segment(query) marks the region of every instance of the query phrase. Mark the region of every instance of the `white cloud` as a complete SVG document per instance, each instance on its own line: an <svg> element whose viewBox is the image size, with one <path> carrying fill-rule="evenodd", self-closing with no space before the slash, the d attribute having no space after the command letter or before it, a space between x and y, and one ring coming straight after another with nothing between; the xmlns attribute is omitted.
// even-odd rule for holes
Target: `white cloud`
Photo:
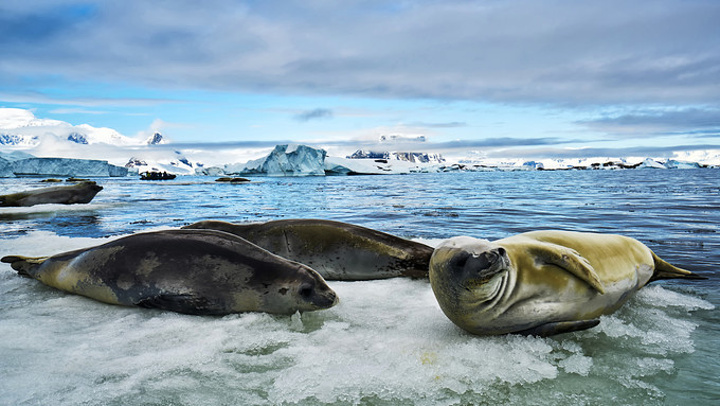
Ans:
<svg viewBox="0 0 720 406"><path fill-rule="evenodd" d="M200 3L189 1L166 3L131 0L123 2L33 2L24 7L20 2L0 6L0 23L5 52L0 74L5 83L30 75L59 75L77 80L117 80L155 86L242 91L265 91L302 94L344 94L390 97L423 97L540 103L717 103L720 90L720 35L717 22L720 18L720 2L664 0L631 2L616 0L598 2L513 0L500 2L436 1L410 1L403 7L392 7L386 2L267 1L239 5L235 1L217 0Z"/></svg>

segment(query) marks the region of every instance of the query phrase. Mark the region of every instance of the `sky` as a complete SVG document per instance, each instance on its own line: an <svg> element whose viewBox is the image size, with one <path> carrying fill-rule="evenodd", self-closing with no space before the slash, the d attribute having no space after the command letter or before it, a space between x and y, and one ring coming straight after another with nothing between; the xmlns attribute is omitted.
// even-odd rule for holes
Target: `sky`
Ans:
<svg viewBox="0 0 720 406"><path fill-rule="evenodd" d="M129 137L160 131L179 148L210 144L235 148L291 142L322 146L339 154L361 148L402 148L449 154L471 152L484 156L532 157L615 156L633 155L670 156L677 151L720 149L720 0L591 1L468 0L362 1L349 0L255 1L219 0L194 1L4 0L0 4L0 108L23 108L44 119L111 128ZM411 139L401 145L376 145L382 135Z"/></svg>

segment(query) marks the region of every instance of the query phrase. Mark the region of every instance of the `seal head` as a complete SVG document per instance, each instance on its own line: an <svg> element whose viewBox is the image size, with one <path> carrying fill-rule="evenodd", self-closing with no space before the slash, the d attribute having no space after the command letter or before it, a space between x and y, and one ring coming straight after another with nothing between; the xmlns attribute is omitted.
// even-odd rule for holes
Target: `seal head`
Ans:
<svg viewBox="0 0 720 406"><path fill-rule="evenodd" d="M471 322L470 318L474 317L478 312L484 312L491 308L500 293L510 267L510 261L504 248L493 246L489 241L476 239L468 237L455 237L444 242L435 249L430 261L429 277L433 291L443 312L454 322L461 326Z"/></svg>

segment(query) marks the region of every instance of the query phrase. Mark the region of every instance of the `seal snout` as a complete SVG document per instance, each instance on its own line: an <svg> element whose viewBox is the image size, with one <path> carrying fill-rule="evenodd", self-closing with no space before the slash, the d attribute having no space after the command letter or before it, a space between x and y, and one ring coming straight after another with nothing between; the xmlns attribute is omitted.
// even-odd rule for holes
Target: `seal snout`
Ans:
<svg viewBox="0 0 720 406"><path fill-rule="evenodd" d="M324 309L332 307L339 302L338 296L326 283L321 276L316 275L316 277L302 283L297 289L297 294L299 298L317 309Z"/></svg>
<svg viewBox="0 0 720 406"><path fill-rule="evenodd" d="M332 307L339 302L338 296L333 290L326 286L321 286L314 289L311 287L301 287L299 293L301 297L318 307L323 309Z"/></svg>
<svg viewBox="0 0 720 406"><path fill-rule="evenodd" d="M509 264L507 254L504 248L498 247L478 253L468 253L467 258L463 267L465 272L469 278L475 279L477 278L485 280L489 279L505 271Z"/></svg>

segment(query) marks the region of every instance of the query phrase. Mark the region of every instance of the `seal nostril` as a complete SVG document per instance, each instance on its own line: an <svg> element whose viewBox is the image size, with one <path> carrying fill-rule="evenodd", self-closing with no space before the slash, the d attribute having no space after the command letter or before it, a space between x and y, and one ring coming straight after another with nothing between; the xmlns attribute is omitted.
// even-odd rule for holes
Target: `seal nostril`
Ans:
<svg viewBox="0 0 720 406"><path fill-rule="evenodd" d="M499 249L498 247L498 254L501 256L505 256L506 254L506 250L504 248L500 247Z"/></svg>

